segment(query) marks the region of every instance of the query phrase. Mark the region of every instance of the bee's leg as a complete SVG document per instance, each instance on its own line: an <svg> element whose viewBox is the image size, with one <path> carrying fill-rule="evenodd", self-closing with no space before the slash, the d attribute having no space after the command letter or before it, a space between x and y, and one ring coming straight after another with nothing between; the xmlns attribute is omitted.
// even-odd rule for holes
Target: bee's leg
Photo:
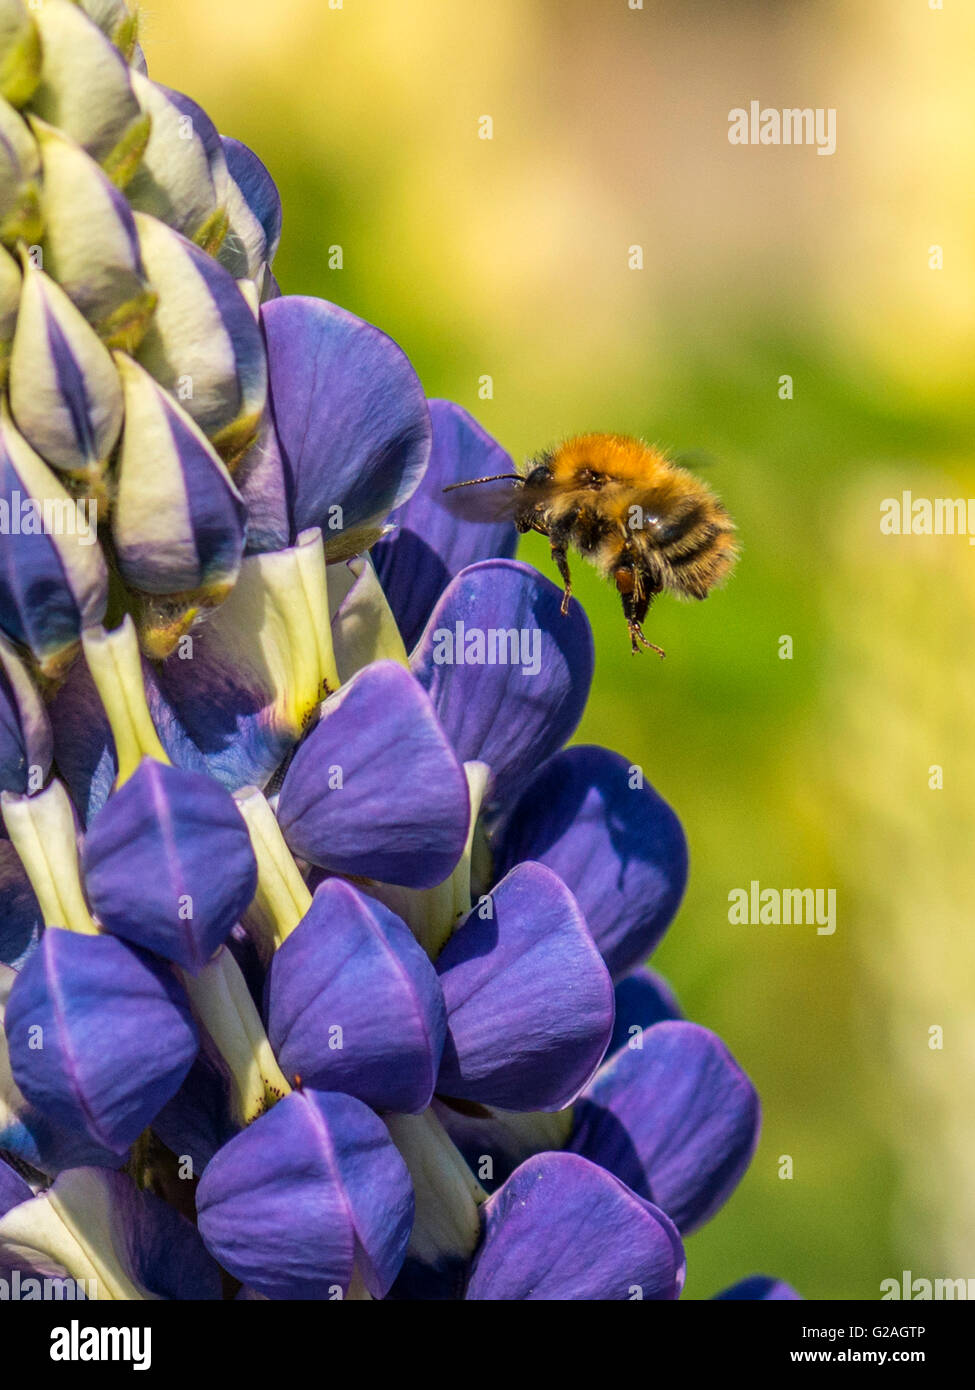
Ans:
<svg viewBox="0 0 975 1390"><path fill-rule="evenodd" d="M563 616L567 615L572 591L571 578L567 556L567 544L571 528L563 525L552 529L549 533L552 559L556 565L564 585L564 589L560 612Z"/></svg>
<svg viewBox="0 0 975 1390"><path fill-rule="evenodd" d="M572 591L571 578L567 560L567 554L565 548L552 547L552 557L557 566L564 585L564 589L561 606L561 612L563 616L567 615Z"/></svg>
<svg viewBox="0 0 975 1390"><path fill-rule="evenodd" d="M537 510L533 510L519 515L515 522L517 531L521 534L526 534L531 531L547 536L548 533Z"/></svg>
<svg viewBox="0 0 975 1390"><path fill-rule="evenodd" d="M631 642L631 651L636 655L640 650L641 646L657 652L662 659L666 655L662 649L648 641L643 633L641 624L657 590L645 592L641 580L641 576L628 566L618 567L614 574L616 585L621 597L624 616L627 621Z"/></svg>
<svg viewBox="0 0 975 1390"><path fill-rule="evenodd" d="M629 626L631 638L631 650L635 654L640 650L638 643L648 649L655 651L663 660L667 653L658 646L648 641L643 632L639 621L630 621Z"/></svg>

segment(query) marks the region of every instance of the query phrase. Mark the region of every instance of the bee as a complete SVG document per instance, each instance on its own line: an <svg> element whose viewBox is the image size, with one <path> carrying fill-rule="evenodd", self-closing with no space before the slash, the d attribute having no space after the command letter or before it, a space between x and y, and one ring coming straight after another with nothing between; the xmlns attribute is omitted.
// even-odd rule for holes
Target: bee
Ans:
<svg viewBox="0 0 975 1390"><path fill-rule="evenodd" d="M450 485L445 494L472 487L481 490L453 498L446 504L456 514L477 521L513 520L521 533L536 532L549 538L552 557L565 587L560 612L567 614L572 588L567 551L572 547L617 587L634 654L646 647L664 657L665 653L646 638L641 627L653 598L666 589L681 597L702 599L729 573L737 557L733 523L722 503L704 483L649 445L627 436L595 433L576 436L534 458L523 473L503 474ZM503 489L486 485L507 482Z"/></svg>

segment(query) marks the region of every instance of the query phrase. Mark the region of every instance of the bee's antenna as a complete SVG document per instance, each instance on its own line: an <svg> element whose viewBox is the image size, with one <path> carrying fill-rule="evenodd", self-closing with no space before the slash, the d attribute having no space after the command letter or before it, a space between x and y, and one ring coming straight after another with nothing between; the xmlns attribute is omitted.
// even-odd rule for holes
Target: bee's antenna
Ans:
<svg viewBox="0 0 975 1390"><path fill-rule="evenodd" d="M464 487L500 480L510 479L518 481L524 481L522 474L499 474L461 482L450 485L441 490L445 492Z"/></svg>

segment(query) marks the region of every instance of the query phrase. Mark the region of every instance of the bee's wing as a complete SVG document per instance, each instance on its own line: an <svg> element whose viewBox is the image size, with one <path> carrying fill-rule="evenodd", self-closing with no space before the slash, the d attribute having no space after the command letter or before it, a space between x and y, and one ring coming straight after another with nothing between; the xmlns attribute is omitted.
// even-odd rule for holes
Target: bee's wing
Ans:
<svg viewBox="0 0 975 1390"><path fill-rule="evenodd" d="M707 472L718 464L717 456L702 449L690 449L668 455L671 463L693 473L701 471Z"/></svg>
<svg viewBox="0 0 975 1390"><path fill-rule="evenodd" d="M487 523L495 523L514 519L525 484L520 480L504 478L473 481L469 483L454 484L442 491L438 500L445 509L460 520Z"/></svg>

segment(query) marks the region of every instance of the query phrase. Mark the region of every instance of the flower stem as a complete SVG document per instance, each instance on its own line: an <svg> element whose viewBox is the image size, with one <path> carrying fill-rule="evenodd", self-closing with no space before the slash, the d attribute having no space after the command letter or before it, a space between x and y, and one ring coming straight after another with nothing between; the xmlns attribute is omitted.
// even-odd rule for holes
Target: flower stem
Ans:
<svg viewBox="0 0 975 1390"><path fill-rule="evenodd" d="M452 1261L464 1266L473 1254L480 1236L480 1206L487 1196L433 1111L429 1108L418 1115L387 1114L383 1118L392 1139L409 1169L414 1188L416 1205L415 1219L408 1249L413 1258L436 1268Z"/></svg>
<svg viewBox="0 0 975 1390"><path fill-rule="evenodd" d="M247 787L234 794L238 807L247 824L258 867L258 884L255 898L245 914L244 923L266 961L301 921L311 904L312 896L284 839L273 811L264 795L257 788Z"/></svg>
<svg viewBox="0 0 975 1390"><path fill-rule="evenodd" d="M233 956L226 947L222 947L196 976L182 969L179 973L194 1010L232 1078L234 1118L242 1125L249 1124L292 1090L277 1063L242 973Z"/></svg>
<svg viewBox="0 0 975 1390"><path fill-rule="evenodd" d="M146 701L137 634L132 618L127 615L121 625L109 633L102 627L86 629L82 635L83 650L91 675L103 704L114 737L118 767L117 787L123 785L136 770L142 758L148 756L166 765L170 762L153 724Z"/></svg>

